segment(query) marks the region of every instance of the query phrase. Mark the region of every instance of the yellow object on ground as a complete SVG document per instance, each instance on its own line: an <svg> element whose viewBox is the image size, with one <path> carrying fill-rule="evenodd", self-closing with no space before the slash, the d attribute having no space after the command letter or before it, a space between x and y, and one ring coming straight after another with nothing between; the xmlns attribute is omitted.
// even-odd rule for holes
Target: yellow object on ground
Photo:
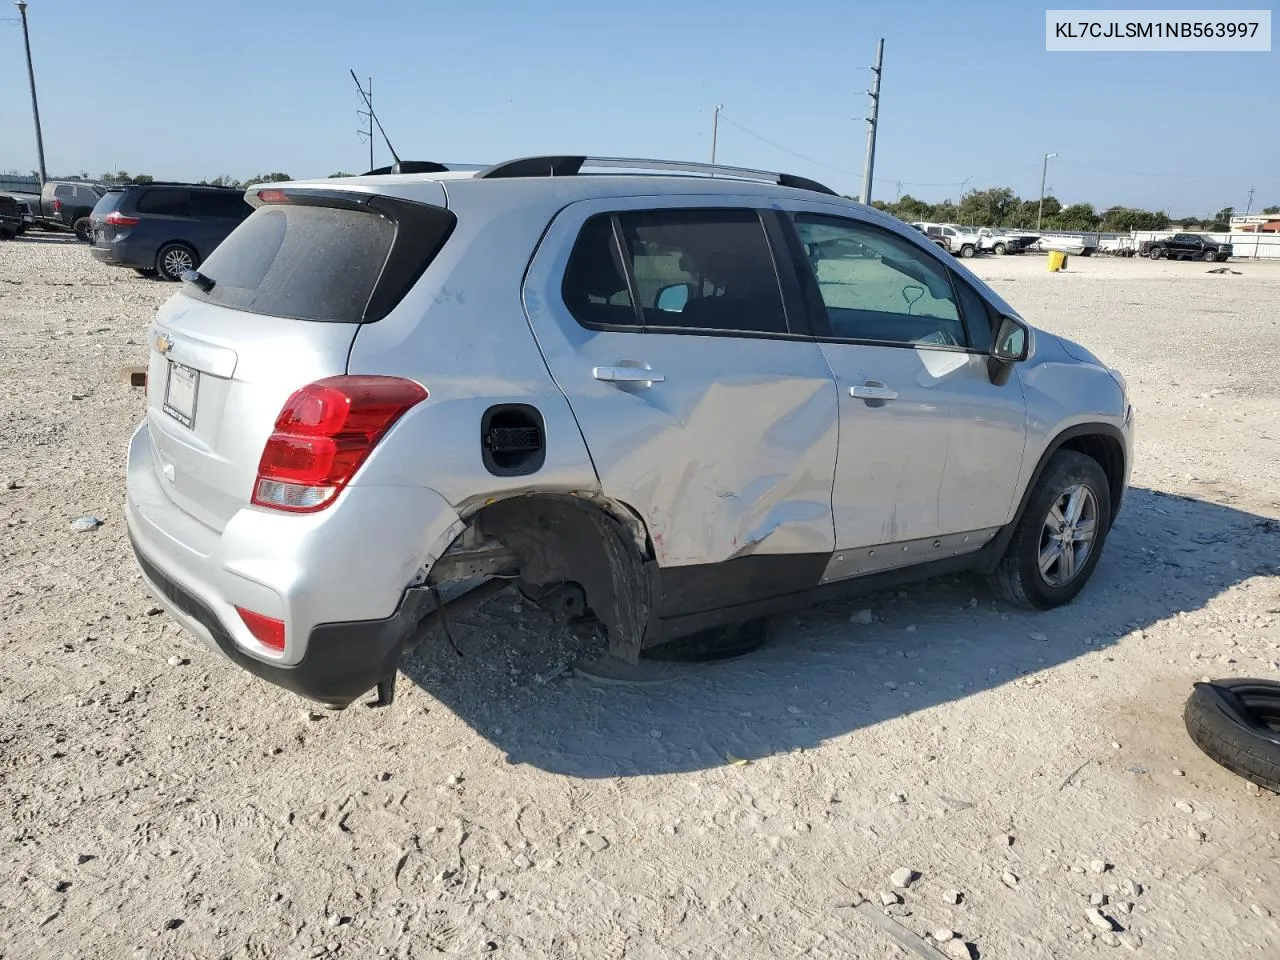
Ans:
<svg viewBox="0 0 1280 960"><path fill-rule="evenodd" d="M1066 260L1066 254L1060 251L1049 251L1048 256L1048 268L1049 272L1058 272L1065 268Z"/></svg>

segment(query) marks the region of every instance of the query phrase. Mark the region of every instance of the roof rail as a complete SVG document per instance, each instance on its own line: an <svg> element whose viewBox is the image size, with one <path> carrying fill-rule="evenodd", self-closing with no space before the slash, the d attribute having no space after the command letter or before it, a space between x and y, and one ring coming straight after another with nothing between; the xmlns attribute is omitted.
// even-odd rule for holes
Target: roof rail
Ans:
<svg viewBox="0 0 1280 960"><path fill-rule="evenodd" d="M398 161L391 165L367 171L363 176L418 173L435 173L448 172L451 168L441 163L430 161L420 161L407 160Z"/></svg>
<svg viewBox="0 0 1280 960"><path fill-rule="evenodd" d="M667 172L678 174L699 174L713 178L719 176L732 179L761 180L788 187L818 192L835 196L836 192L823 184L806 178L783 173L705 163L648 159L591 157L582 155L564 155L521 158L493 165L477 173L476 178L499 178L578 175L584 167Z"/></svg>

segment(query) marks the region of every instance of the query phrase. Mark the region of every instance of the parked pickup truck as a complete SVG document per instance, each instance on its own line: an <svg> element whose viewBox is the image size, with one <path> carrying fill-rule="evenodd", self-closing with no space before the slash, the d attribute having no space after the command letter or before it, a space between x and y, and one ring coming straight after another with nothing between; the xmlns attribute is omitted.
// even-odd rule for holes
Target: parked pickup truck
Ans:
<svg viewBox="0 0 1280 960"><path fill-rule="evenodd" d="M81 241L88 243L91 238L89 215L105 191L104 186L88 181L51 181L46 181L39 197L30 196L35 223L46 228L72 230Z"/></svg>
<svg viewBox="0 0 1280 960"><path fill-rule="evenodd" d="M1154 260L1166 257L1170 259L1195 259L1207 262L1218 261L1226 261L1233 253L1232 244L1219 242L1206 235L1183 233L1167 238L1143 242L1139 249L1139 255L1148 257Z"/></svg>
<svg viewBox="0 0 1280 960"><path fill-rule="evenodd" d="M1038 237L1033 235L1017 234L998 228L983 227L977 230L981 250L999 255L1022 253L1037 241Z"/></svg>
<svg viewBox="0 0 1280 960"><path fill-rule="evenodd" d="M931 241L958 257L969 258L981 251L977 235L957 226L919 222L911 225L925 233Z"/></svg>

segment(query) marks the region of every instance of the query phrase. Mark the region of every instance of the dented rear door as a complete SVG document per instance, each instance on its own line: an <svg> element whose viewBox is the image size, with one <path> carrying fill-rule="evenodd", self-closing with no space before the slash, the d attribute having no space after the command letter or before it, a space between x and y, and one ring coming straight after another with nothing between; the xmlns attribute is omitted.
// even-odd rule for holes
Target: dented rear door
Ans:
<svg viewBox="0 0 1280 960"><path fill-rule="evenodd" d="M712 563L754 555L829 554L835 545L831 503L838 431L838 402L834 381L820 348L786 317L782 300L768 216L751 208L760 198L667 196L586 201L568 206L552 223L531 264L524 288L525 310L553 377L572 405L606 496L628 505L645 520L660 566L671 567Z"/></svg>

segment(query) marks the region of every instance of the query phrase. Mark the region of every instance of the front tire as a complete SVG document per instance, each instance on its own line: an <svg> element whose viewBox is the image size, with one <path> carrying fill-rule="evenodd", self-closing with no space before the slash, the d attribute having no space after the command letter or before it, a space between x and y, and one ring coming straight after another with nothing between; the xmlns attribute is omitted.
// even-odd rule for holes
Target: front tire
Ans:
<svg viewBox="0 0 1280 960"><path fill-rule="evenodd" d="M1032 492L1025 511L991 579L994 590L1001 599L1026 608L1044 610L1065 604L1074 598L1087 583L1097 563L1109 529L1111 515L1110 490L1106 475L1097 461L1075 450L1060 450L1054 454Z"/></svg>
<svg viewBox="0 0 1280 960"><path fill-rule="evenodd" d="M1005 255L1007 251L1006 245L1003 243L998 243L993 247L993 251L996 255L1001 256Z"/></svg>
<svg viewBox="0 0 1280 960"><path fill-rule="evenodd" d="M198 269L199 259L191 248L179 243L170 243L160 248L157 254L156 265L157 274L164 280L173 281L179 281L183 272L189 269Z"/></svg>
<svg viewBox="0 0 1280 960"><path fill-rule="evenodd" d="M960 248L960 256L963 258L970 258L974 256L975 252L974 245L966 244Z"/></svg>
<svg viewBox="0 0 1280 960"><path fill-rule="evenodd" d="M1215 251L1205 251L1202 255L1203 262L1213 262L1217 259L1217 255Z"/></svg>
<svg viewBox="0 0 1280 960"><path fill-rule="evenodd" d="M1160 260L1164 255L1164 250L1159 247L1154 247L1149 250L1148 255L1151 260Z"/></svg>

